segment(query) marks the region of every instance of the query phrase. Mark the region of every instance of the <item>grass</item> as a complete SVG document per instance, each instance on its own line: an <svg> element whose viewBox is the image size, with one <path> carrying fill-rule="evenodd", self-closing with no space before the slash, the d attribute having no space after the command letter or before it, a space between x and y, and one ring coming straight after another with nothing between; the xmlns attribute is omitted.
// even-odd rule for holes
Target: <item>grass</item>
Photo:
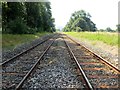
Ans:
<svg viewBox="0 0 120 90"><path fill-rule="evenodd" d="M64 33L80 39L86 39L90 41L94 41L93 44L94 44L99 41L103 42L103 43L113 46L117 46L118 44L118 34L116 33L102 32L66 32ZM120 35L119 38L120 40ZM120 42L119 43L120 45Z"/></svg>
<svg viewBox="0 0 120 90"><path fill-rule="evenodd" d="M31 34L15 34L17 35L9 34L2 34L2 48L5 49L12 49L16 47L18 45L24 43L29 42L42 36L47 34L51 34L47 32L41 32L43 33Z"/></svg>

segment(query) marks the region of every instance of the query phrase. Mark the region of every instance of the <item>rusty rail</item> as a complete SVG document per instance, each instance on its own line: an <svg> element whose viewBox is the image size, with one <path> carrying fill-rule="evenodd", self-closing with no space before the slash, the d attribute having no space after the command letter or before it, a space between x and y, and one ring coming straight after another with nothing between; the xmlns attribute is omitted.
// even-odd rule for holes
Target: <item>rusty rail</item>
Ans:
<svg viewBox="0 0 120 90"><path fill-rule="evenodd" d="M76 41L72 39L72 38L67 35L66 34L67 37L78 45L81 46L93 54L102 61L103 64L105 64L119 73L120 73L120 69L115 66L109 62L99 55L86 47L83 45L82 45Z"/></svg>
<svg viewBox="0 0 120 90"><path fill-rule="evenodd" d="M41 42L36 45L33 46L28 49L23 51L24 52L21 52L18 54L9 59L5 61L1 64L0 65L1 66L3 66L16 58L26 53L31 50L32 50L36 47L50 39L50 38L46 39L45 40Z"/></svg>
<svg viewBox="0 0 120 90"><path fill-rule="evenodd" d="M63 39L67 47L69 52L70 52L70 54L73 58L75 61L83 77L88 89L90 90L94 90L93 87L89 81L83 70L78 61L73 52L68 44L64 39L63 37Z"/></svg>
<svg viewBox="0 0 120 90"><path fill-rule="evenodd" d="M42 59L45 54L49 49L54 42L55 40L52 41L52 42L42 54L39 58L38 60L28 72L17 86L16 89L17 90L19 90L22 86L24 83L26 79L27 81L27 79L35 69L39 63L41 59Z"/></svg>

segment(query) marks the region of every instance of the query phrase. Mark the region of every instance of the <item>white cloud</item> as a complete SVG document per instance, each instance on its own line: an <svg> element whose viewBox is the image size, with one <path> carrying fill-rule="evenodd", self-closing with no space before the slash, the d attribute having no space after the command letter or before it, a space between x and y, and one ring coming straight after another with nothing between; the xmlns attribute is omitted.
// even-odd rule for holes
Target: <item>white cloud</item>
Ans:
<svg viewBox="0 0 120 90"><path fill-rule="evenodd" d="M90 13L92 17L92 21L96 24L99 29L102 28L110 27L114 29L116 28L116 24L118 23L118 1L120 0L49 0L51 3L53 18L54 16L55 20L56 27L64 27L69 20L70 17L73 12L79 10L83 9L84 10Z"/></svg>

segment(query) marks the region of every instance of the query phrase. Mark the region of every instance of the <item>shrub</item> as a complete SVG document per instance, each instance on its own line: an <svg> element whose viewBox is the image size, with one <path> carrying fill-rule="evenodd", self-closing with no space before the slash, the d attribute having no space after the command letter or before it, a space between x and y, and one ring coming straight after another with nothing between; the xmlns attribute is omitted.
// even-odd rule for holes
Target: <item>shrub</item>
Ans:
<svg viewBox="0 0 120 90"><path fill-rule="evenodd" d="M28 26L27 30L27 34L35 34L37 32L37 28L29 28Z"/></svg>
<svg viewBox="0 0 120 90"><path fill-rule="evenodd" d="M20 18L16 18L18 19L13 20L8 23L8 29L9 27L8 31L9 33L16 34L20 34L27 33L27 29L28 31L26 24L27 23L23 23L25 22Z"/></svg>

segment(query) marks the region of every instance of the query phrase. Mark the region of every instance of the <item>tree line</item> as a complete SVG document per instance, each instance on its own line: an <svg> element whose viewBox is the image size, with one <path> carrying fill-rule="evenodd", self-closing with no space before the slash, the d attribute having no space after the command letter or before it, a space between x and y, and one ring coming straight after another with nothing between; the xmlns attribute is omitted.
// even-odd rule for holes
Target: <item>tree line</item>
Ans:
<svg viewBox="0 0 120 90"><path fill-rule="evenodd" d="M120 32L120 24L116 25L117 29L115 30L114 30L109 27L105 28L107 29L102 29L98 30L95 23L92 23L94 22L90 19L91 17L91 15L85 11L83 10L78 10L80 11L76 11L73 13L72 14L69 20L69 22L67 22L67 23L63 29L63 31L67 32L76 31L74 32L86 31L90 31L94 32L94 31L109 32Z"/></svg>
<svg viewBox="0 0 120 90"><path fill-rule="evenodd" d="M73 13L72 14L69 21L64 28L63 31L67 31L65 32L70 31L74 31L78 32L83 31L96 31L97 30L96 25L92 22L90 18L91 18L91 15L85 11L83 10L79 10L81 11L76 11Z"/></svg>
<svg viewBox="0 0 120 90"><path fill-rule="evenodd" d="M54 32L55 30L54 22L54 18L52 18L52 16L50 2L3 2L2 5L2 31L3 33L20 34L33 34L37 32L41 32L43 31L50 32Z"/></svg>
<svg viewBox="0 0 120 90"><path fill-rule="evenodd" d="M115 30L114 30L109 27L105 28L107 29L100 29L96 31L105 32L118 32L118 28ZM116 24L116 26L117 26L117 25Z"/></svg>

